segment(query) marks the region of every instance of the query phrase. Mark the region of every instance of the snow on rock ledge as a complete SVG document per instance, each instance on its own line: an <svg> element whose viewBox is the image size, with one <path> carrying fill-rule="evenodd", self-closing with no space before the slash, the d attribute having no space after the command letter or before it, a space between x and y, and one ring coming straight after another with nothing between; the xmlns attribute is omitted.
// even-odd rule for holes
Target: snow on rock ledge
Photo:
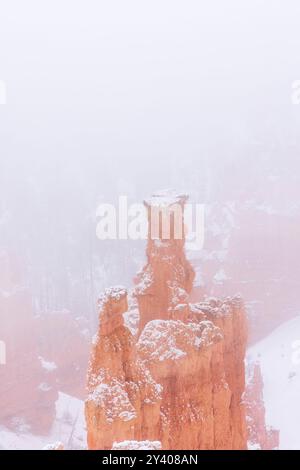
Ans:
<svg viewBox="0 0 300 470"><path fill-rule="evenodd" d="M153 320L146 325L141 335L137 344L137 348L141 357L147 362L156 361L176 360L187 356L189 353L197 351L201 348L210 346L214 343L222 339L221 331L211 321L203 321L199 323L184 323L178 320Z"/></svg>
<svg viewBox="0 0 300 470"><path fill-rule="evenodd" d="M113 450L158 450L162 449L161 442L157 441L151 441L147 440L149 441L132 441L114 442L112 449Z"/></svg>

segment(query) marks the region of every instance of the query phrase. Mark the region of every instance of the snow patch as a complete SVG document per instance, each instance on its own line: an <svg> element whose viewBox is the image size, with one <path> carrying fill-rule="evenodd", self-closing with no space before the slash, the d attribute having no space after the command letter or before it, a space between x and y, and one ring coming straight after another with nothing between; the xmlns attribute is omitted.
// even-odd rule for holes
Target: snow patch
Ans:
<svg viewBox="0 0 300 470"><path fill-rule="evenodd" d="M160 441L148 441L150 440L142 441L131 441L127 440L129 441L115 442L113 444L112 450L161 450L162 446Z"/></svg>
<svg viewBox="0 0 300 470"><path fill-rule="evenodd" d="M46 361L43 357L39 356L39 361L40 361L43 368L44 369L48 372L52 372L57 369L57 365L54 363L56 362Z"/></svg>
<svg viewBox="0 0 300 470"><path fill-rule="evenodd" d="M86 449L86 433L84 411L84 402L76 398L70 396L63 393L59 393L59 397L56 403L56 416L51 430L49 435L44 436L35 435L30 432L30 427L20 419L18 427L15 432L3 426L0 426L0 447L4 450L40 450L52 443L59 442L64 443L64 448L67 449L81 450ZM18 418L15 418L17 424Z"/></svg>

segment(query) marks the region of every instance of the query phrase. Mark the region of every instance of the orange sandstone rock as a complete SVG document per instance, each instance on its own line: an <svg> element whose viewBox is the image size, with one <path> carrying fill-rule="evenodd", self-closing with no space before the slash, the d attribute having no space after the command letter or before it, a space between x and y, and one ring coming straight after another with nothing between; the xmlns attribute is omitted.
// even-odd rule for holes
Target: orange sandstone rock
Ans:
<svg viewBox="0 0 300 470"><path fill-rule="evenodd" d="M247 437L245 411L242 399L245 387L245 376L244 361L247 331L243 304L240 298L222 300L210 299L192 305L189 299L194 273L184 254L184 239L175 239L175 217L171 223L171 238L166 240L163 236L162 219L158 219L158 239L153 239L150 231L147 250L147 262L134 293L138 303L138 308L128 305L126 289L118 287L106 290L100 301L100 327L94 342L88 374L88 397L86 401L86 416L88 435L88 445L90 449L111 449L115 443L138 441L160 441L163 449L247 449ZM175 203L183 207L186 197L159 193L146 204L149 211L151 206L171 209ZM135 335L134 328L137 313L140 318L139 335ZM179 221L183 226L183 213ZM149 212L149 222L153 215Z"/></svg>
<svg viewBox="0 0 300 470"><path fill-rule="evenodd" d="M247 420L248 446L249 449L265 450L273 450L279 447L279 431L275 429L266 427L265 416L265 409L263 397L263 380L259 363L249 363L247 369L247 384L245 394L245 401Z"/></svg>
<svg viewBox="0 0 300 470"><path fill-rule="evenodd" d="M139 280L136 290L140 314L140 332L147 322L156 318L160 319L181 318L180 311L187 315L188 294L191 290L195 273L190 263L186 258L184 248L185 239L184 224L184 206L188 197L184 195L177 195L173 193L158 192L145 202L148 213L149 227L147 253L147 264L139 276Z"/></svg>
<svg viewBox="0 0 300 470"><path fill-rule="evenodd" d="M140 440L144 432L149 436L149 440L153 440L159 431L159 426L158 422L161 396L161 386L155 382L137 355L133 336L129 329L125 326L122 315L127 307L127 292L122 288L107 289L101 300L99 334L95 337L88 375L88 389L89 393L86 403L86 416L88 435L88 449L111 449L114 442L121 442L127 440Z"/></svg>

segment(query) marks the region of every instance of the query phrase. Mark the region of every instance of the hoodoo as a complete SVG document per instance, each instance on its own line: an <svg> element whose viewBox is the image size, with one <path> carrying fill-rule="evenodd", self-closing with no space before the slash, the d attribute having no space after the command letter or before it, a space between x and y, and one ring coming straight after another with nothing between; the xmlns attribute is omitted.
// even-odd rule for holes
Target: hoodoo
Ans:
<svg viewBox="0 0 300 470"><path fill-rule="evenodd" d="M184 229L181 238L177 235L184 226L183 208L187 197L170 192L159 192L145 203L148 210L149 234L147 249L147 263L138 278L137 286L128 294L126 289L119 287L107 289L99 302L99 331L95 338L88 373L88 395L85 408L88 434L88 445L90 449L110 449L124 443L130 448L139 447L139 442L154 442L163 449L247 449L247 435L245 413L242 397L245 390L245 375L244 360L247 336L246 319L242 300L238 297L222 300L207 298L192 304L189 298L195 273L184 253ZM153 237L153 215L156 211L155 237ZM138 328L134 327L138 310L139 321ZM168 218L170 227L163 226Z"/></svg>

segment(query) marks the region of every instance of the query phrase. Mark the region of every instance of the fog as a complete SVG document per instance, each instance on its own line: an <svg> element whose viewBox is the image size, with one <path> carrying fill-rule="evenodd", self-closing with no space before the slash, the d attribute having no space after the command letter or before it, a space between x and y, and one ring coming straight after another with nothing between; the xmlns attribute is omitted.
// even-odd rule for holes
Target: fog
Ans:
<svg viewBox="0 0 300 470"><path fill-rule="evenodd" d="M0 79L6 81L7 103L0 106L0 249L10 253L18 266L16 282L29 286L37 312L65 309L96 318L95 301L102 287L114 283L128 284L143 259L143 244L128 242L100 242L96 237L95 211L101 202L115 203L120 195L126 195L134 202L139 202L158 188L170 187L189 192L193 201L208 204L252 199L259 204L275 204L275 209L284 213L297 203L297 191L290 193L291 182L299 175L299 138L300 108L291 103L292 83L300 77L300 5L298 1L173 1L77 1L55 0L50 2L2 0L0 6ZM269 193L265 182L272 177L280 180Z"/></svg>

